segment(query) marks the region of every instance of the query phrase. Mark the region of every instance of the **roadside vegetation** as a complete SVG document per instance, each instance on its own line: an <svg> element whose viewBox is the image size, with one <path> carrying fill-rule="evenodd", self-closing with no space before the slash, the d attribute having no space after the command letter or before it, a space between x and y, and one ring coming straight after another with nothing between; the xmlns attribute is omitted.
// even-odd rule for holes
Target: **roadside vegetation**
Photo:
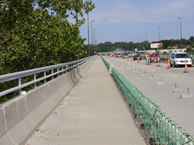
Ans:
<svg viewBox="0 0 194 145"><path fill-rule="evenodd" d="M95 51L98 52L110 52L116 50L116 48L121 48L122 50L129 51L135 51L135 49L142 50L148 50L150 49L150 45L148 41L144 41L144 42L137 43L129 42L114 42L116 43L109 42L101 43L95 46ZM163 43L163 45L162 49L181 48L187 48L187 51L192 52L194 52L194 36L192 36L187 40L188 39L176 40L173 39L169 40L165 40L159 41Z"/></svg>
<svg viewBox="0 0 194 145"><path fill-rule="evenodd" d="M0 68L0 75L21 71L29 69L62 63L74 60L88 56L87 48L86 50L84 44L85 39L80 36L79 27L85 23L85 15L94 9L95 5L91 1L75 0L0 0ZM15 84L14 81L6 84L0 84L0 91L4 90ZM8 99L6 98L0 98L0 103Z"/></svg>
<svg viewBox="0 0 194 145"><path fill-rule="evenodd" d="M90 1L83 2L83 0L2 0L0 3L0 59L0 74L5 74L18 71L39 67L60 63L77 59L79 57L83 57L87 56L87 51L84 47L84 39L80 35L79 27L85 22L84 14L88 13L94 8L94 4Z"/></svg>

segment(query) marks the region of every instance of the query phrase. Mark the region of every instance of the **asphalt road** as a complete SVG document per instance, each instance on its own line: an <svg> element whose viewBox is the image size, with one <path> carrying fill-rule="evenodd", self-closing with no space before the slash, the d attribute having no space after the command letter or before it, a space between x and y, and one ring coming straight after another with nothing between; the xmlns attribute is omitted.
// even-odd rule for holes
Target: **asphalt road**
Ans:
<svg viewBox="0 0 194 145"><path fill-rule="evenodd" d="M185 130L194 136L194 67L188 68L189 73L184 73L184 67L167 69L167 64L161 63L159 68L155 62L150 65L146 65L144 60L139 63L136 61L127 60L127 59L108 57L108 56L104 58L111 64L131 82L142 92L162 109L163 112L181 126ZM192 95L193 98L181 99L181 94L188 94L188 87L189 89L189 95Z"/></svg>

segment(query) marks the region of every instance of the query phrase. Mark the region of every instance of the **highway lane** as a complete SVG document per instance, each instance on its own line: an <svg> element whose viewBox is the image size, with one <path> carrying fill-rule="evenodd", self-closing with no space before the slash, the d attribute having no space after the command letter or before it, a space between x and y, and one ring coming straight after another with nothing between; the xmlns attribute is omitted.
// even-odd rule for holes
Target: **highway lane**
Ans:
<svg viewBox="0 0 194 145"><path fill-rule="evenodd" d="M159 64L162 66L158 68L156 63L152 63L151 65L145 65L145 61L138 62L120 58L106 57L104 58L111 64L120 72L131 82L141 91L149 98L159 106L169 117L177 122L183 129L187 131L191 134L194 135L194 67L188 69L190 73L183 73L185 67L167 69L167 64ZM183 94L187 94L187 88L189 88L189 93L193 95L193 97L186 99L182 99L179 97ZM175 83L177 88L175 90Z"/></svg>

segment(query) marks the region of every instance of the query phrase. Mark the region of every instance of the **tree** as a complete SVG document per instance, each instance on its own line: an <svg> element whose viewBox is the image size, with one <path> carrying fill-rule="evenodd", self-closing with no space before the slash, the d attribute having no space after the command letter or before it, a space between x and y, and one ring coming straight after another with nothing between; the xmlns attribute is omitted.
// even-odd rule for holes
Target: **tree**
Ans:
<svg viewBox="0 0 194 145"><path fill-rule="evenodd" d="M3 74L48 65L60 63L77 59L78 56L82 57L86 56L86 52L83 48L84 39L80 35L79 27L85 22L84 13L89 12L94 8L94 4L90 1L91 2L83 2L83 0L7 0L0 3L0 47L0 59L1 63L0 70L0 74ZM74 24L68 21L68 18L73 16L76 21Z"/></svg>
<svg viewBox="0 0 194 145"><path fill-rule="evenodd" d="M84 48L84 40L86 39L81 38L79 28L85 21L84 14L89 12L94 9L94 5L92 1L86 2L82 0L4 0L0 2L0 69L0 75L39 67L71 61L77 59L79 55L79 57L83 57L87 56L87 52ZM6 84L0 84L0 91L10 87L14 87L17 82L10 82ZM0 99L0 103L16 95L13 94ZM76 21L75 23L69 22L69 17L73 17Z"/></svg>
<svg viewBox="0 0 194 145"><path fill-rule="evenodd" d="M189 40L192 41L194 41L194 36L190 36Z"/></svg>

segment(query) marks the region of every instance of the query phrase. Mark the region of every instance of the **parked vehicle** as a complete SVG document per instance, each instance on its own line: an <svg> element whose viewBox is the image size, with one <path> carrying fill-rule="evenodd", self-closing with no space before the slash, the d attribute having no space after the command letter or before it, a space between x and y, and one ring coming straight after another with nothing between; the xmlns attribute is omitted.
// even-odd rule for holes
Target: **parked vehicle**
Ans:
<svg viewBox="0 0 194 145"><path fill-rule="evenodd" d="M183 66L185 65L185 60L187 64L187 65L191 67L192 65L192 61L188 54L183 52L175 52L177 53L172 53L170 60L170 64L172 68L173 65L174 67Z"/></svg>
<svg viewBox="0 0 194 145"><path fill-rule="evenodd" d="M118 53L117 52L116 57L120 57L119 58L122 56L120 55L122 54Z"/></svg>
<svg viewBox="0 0 194 145"><path fill-rule="evenodd" d="M116 57L116 53L115 53L110 56L115 57Z"/></svg>
<svg viewBox="0 0 194 145"><path fill-rule="evenodd" d="M133 60L138 60L138 56L140 61L141 59L142 61L142 56L140 54L136 54L133 56Z"/></svg>
<svg viewBox="0 0 194 145"><path fill-rule="evenodd" d="M129 57L128 53L123 53L122 56L122 58L128 58Z"/></svg>
<svg viewBox="0 0 194 145"><path fill-rule="evenodd" d="M115 53L111 55L114 57L120 57L122 55L119 53Z"/></svg>
<svg viewBox="0 0 194 145"><path fill-rule="evenodd" d="M150 55L150 62L158 62L158 59L160 63L160 57L158 53L154 53Z"/></svg>

